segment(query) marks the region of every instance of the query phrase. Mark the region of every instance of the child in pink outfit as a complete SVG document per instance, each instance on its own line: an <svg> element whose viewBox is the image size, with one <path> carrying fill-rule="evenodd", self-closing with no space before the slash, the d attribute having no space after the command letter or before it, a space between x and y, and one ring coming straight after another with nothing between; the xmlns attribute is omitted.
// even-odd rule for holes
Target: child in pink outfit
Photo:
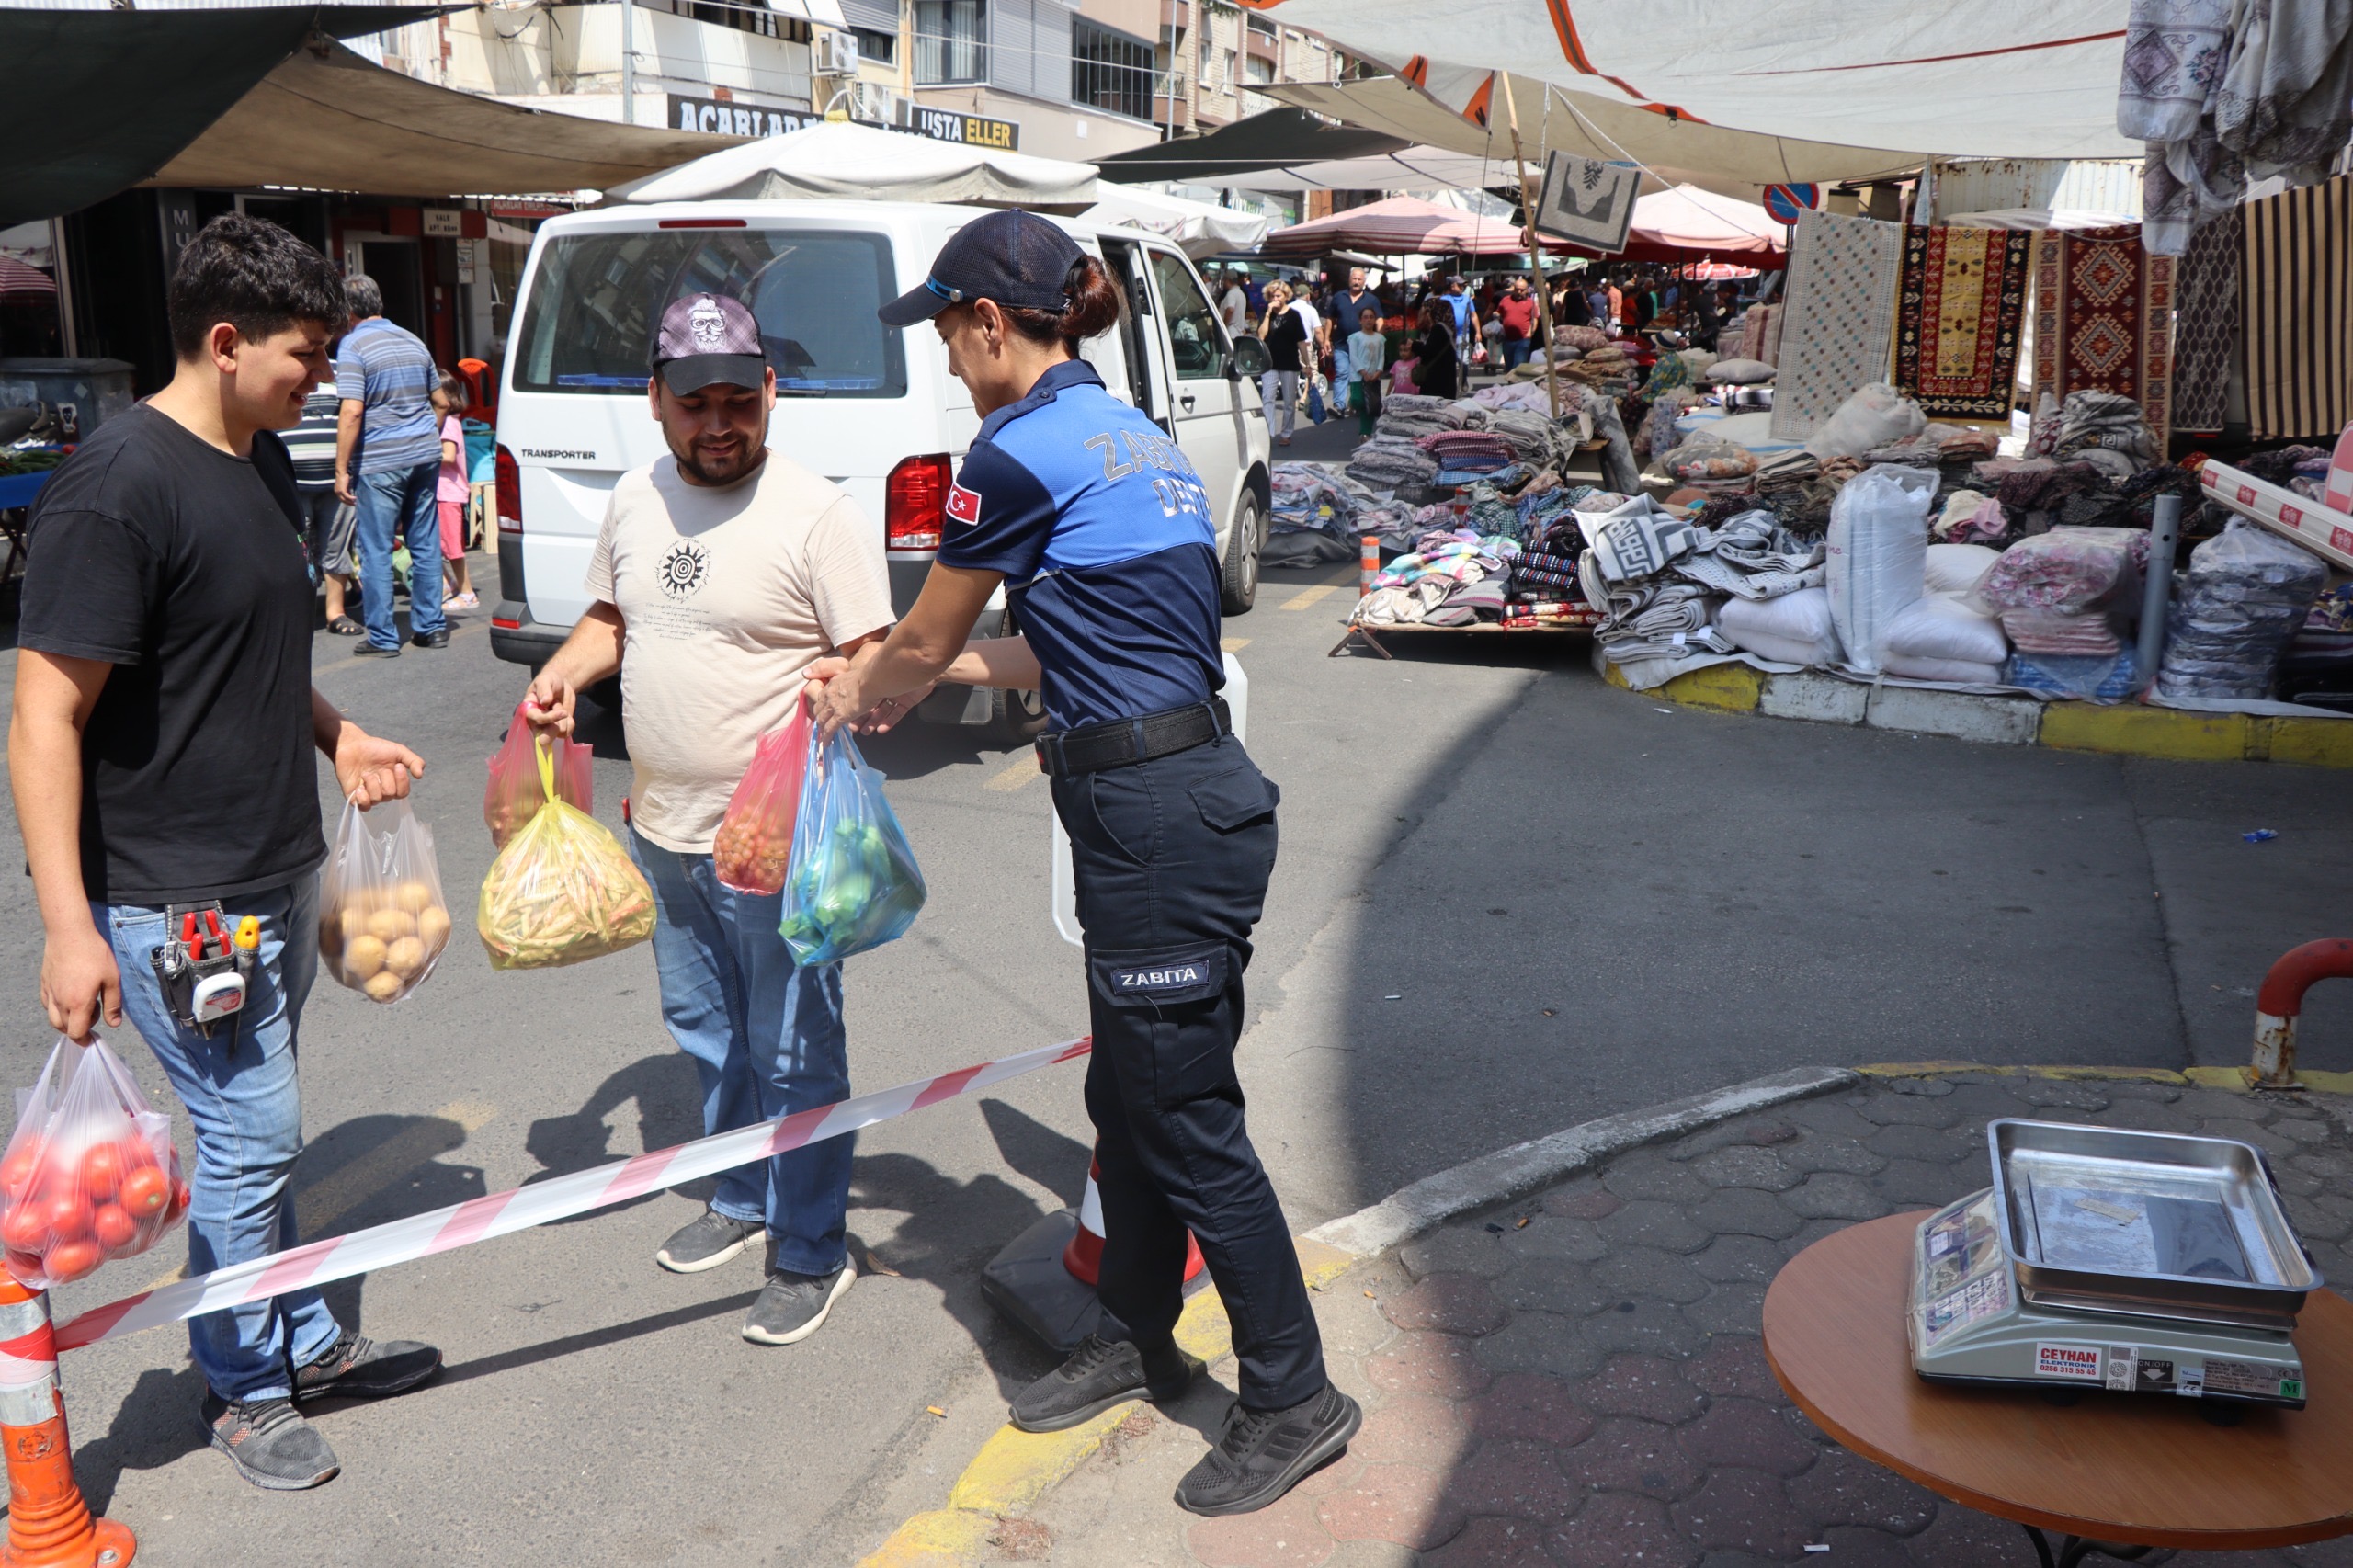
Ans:
<svg viewBox="0 0 2353 1568"><path fill-rule="evenodd" d="M464 381L446 373L430 399L439 419L441 457L437 491L443 560L449 586L448 608L471 610L479 607L479 598L472 589L465 549L465 509L471 494L466 471L466 442L461 415L471 401Z"/></svg>

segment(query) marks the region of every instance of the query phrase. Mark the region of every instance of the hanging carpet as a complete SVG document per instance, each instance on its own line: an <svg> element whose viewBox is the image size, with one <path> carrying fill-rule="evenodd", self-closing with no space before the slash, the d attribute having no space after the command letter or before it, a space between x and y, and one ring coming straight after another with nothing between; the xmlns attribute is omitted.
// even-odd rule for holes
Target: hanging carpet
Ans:
<svg viewBox="0 0 2353 1568"><path fill-rule="evenodd" d="M2012 411L2017 364L2033 237L2030 232L1941 227L1906 227L1896 331L1896 388L1930 415L2006 420Z"/></svg>
<svg viewBox="0 0 2353 1568"><path fill-rule="evenodd" d="M2035 401L2047 392L2062 402L2069 392L2090 389L2120 394L2139 403L2161 454L2170 433L2170 320L2173 304L2174 257L2148 255L2141 244L2138 226L2046 233L2039 237L2036 277Z"/></svg>
<svg viewBox="0 0 2353 1568"><path fill-rule="evenodd" d="M1859 387L1887 381L1904 231L1898 224L1814 210L1802 213L1792 251L1787 314L1781 324L1771 435L1781 439L1804 440Z"/></svg>
<svg viewBox="0 0 2353 1568"><path fill-rule="evenodd" d="M2349 302L2347 278L2353 274L2353 175L2245 204L2242 301L2250 433L2256 439L2335 437L2353 417L2353 302Z"/></svg>
<svg viewBox="0 0 2353 1568"><path fill-rule="evenodd" d="M2222 430L2226 420L2228 380L2239 325L2239 302L2244 221L2238 208L2195 232L2178 266L2173 362L2172 418L2176 429L2209 433Z"/></svg>

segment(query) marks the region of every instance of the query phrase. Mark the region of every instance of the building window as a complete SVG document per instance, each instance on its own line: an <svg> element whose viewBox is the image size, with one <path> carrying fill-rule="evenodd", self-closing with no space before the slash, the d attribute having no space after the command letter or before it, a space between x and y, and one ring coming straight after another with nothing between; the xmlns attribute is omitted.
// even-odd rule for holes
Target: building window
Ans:
<svg viewBox="0 0 2353 1568"><path fill-rule="evenodd" d="M1140 119L1150 119L1154 59L1154 48L1148 41L1114 31L1082 18L1074 18L1072 25L1072 60L1071 97L1074 103Z"/></svg>
<svg viewBox="0 0 2353 1568"><path fill-rule="evenodd" d="M915 79L918 86L980 81L987 75L985 0L915 0Z"/></svg>
<svg viewBox="0 0 2353 1568"><path fill-rule="evenodd" d="M851 32L858 44L861 61L883 66L894 66L897 62L898 34L852 28Z"/></svg>

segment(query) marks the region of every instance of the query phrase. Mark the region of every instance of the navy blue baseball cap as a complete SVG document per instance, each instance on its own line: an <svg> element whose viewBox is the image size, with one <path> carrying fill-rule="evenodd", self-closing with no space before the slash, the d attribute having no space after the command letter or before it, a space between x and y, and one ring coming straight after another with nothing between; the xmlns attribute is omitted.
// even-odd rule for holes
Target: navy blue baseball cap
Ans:
<svg viewBox="0 0 2353 1568"><path fill-rule="evenodd" d="M958 230L935 258L926 282L879 309L878 316L884 324L903 328L931 318L949 306L987 298L1005 307L1060 312L1069 306L1063 285L1069 270L1085 254L1060 226L1042 217L1015 209L992 211Z"/></svg>

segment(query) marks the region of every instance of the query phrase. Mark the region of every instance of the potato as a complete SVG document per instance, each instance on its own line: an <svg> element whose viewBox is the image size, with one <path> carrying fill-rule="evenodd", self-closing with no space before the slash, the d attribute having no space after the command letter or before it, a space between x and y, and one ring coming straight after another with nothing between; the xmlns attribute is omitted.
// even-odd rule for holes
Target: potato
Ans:
<svg viewBox="0 0 2353 1568"><path fill-rule="evenodd" d="M364 906L347 902L338 910L336 919L342 938L347 945L353 938L367 933L369 912Z"/></svg>
<svg viewBox="0 0 2353 1568"><path fill-rule="evenodd" d="M393 891L392 903L398 909L415 915L438 902L434 890L425 881L413 880L402 882Z"/></svg>
<svg viewBox="0 0 2353 1568"><path fill-rule="evenodd" d="M368 917L367 927L370 935L387 943L403 937L413 936L417 929L415 917L406 912L395 909L378 909Z"/></svg>
<svg viewBox="0 0 2353 1568"><path fill-rule="evenodd" d="M389 945L385 960L385 969L404 978L415 974L424 965L426 959L425 944L416 937L402 937Z"/></svg>
<svg viewBox="0 0 2353 1568"><path fill-rule="evenodd" d="M378 973L368 980L364 987L365 994L371 999L381 1002L389 1002L400 994L405 983L400 976L388 970Z"/></svg>
<svg viewBox="0 0 2353 1568"><path fill-rule="evenodd" d="M433 904L418 913L419 935L427 953L437 953L446 945L451 931L451 917L444 908Z"/></svg>
<svg viewBox="0 0 2353 1568"><path fill-rule="evenodd" d="M323 956L331 960L338 958L342 954L345 945L343 933L339 922L332 919L324 919L320 924L318 934L319 948Z"/></svg>
<svg viewBox="0 0 2353 1568"><path fill-rule="evenodd" d="M378 974L385 966L387 960L387 948L385 942L371 935L364 934L354 938L347 946L344 958L344 966L348 974L363 981Z"/></svg>

